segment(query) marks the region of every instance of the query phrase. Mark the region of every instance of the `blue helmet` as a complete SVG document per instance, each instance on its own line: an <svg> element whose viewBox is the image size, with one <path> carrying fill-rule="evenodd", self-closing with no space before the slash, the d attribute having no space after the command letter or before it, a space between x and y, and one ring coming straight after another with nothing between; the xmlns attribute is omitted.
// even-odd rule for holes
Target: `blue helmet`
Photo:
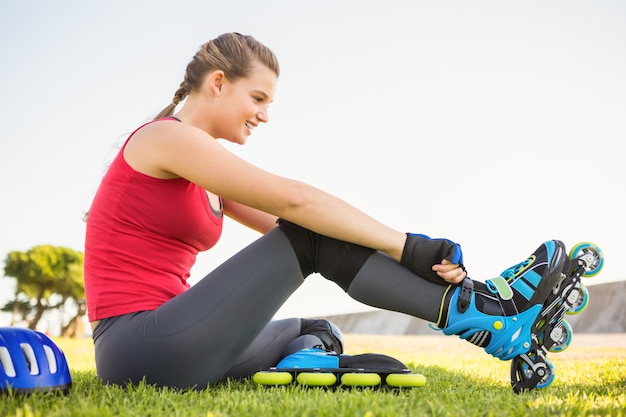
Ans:
<svg viewBox="0 0 626 417"><path fill-rule="evenodd" d="M63 352L54 344L50 338L39 332L23 328L11 327L0 327L0 393L10 391L20 393L27 393L37 391L49 391L60 390L64 392L68 392L72 384L68 366Z"/></svg>

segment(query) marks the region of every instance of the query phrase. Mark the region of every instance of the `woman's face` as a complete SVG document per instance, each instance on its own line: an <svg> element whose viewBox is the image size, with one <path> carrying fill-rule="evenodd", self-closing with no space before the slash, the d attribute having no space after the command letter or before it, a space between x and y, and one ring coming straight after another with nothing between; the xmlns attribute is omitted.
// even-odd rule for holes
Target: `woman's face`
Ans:
<svg viewBox="0 0 626 417"><path fill-rule="evenodd" d="M274 72L265 66L257 63L248 77L239 79L234 82L224 79L220 89L220 94L217 108L219 113L214 124L214 137L219 137L238 144L245 144L247 137L251 135L252 130L262 123L269 122L268 107L273 99L277 82L277 77Z"/></svg>

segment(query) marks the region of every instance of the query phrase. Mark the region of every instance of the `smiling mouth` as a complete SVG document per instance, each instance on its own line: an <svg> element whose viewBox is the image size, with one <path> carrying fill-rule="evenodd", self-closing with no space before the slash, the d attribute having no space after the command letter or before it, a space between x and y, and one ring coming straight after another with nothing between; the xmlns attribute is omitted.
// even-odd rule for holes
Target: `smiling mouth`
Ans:
<svg viewBox="0 0 626 417"><path fill-rule="evenodd" d="M245 120L244 125L250 130L252 130L254 127L250 122L246 121Z"/></svg>

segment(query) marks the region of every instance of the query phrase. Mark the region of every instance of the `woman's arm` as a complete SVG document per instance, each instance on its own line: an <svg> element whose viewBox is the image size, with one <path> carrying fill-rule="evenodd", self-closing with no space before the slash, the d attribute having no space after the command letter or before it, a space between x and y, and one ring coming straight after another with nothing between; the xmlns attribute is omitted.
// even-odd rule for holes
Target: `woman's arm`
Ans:
<svg viewBox="0 0 626 417"><path fill-rule="evenodd" d="M276 175L254 166L230 152L205 132L193 126L175 121L159 121L143 127L127 143L124 153L127 162L135 169L148 175L160 178L182 177L223 198L290 221L320 234L379 250L400 261L406 235L383 224L343 201L317 188L301 182Z"/></svg>
<svg viewBox="0 0 626 417"><path fill-rule="evenodd" d="M223 199L223 205L225 214L234 220L263 234L266 233L277 226L277 217L251 207L249 207L231 200Z"/></svg>
<svg viewBox="0 0 626 417"><path fill-rule="evenodd" d="M127 144L123 154L127 162L135 169L145 174L159 178L171 178L182 177L221 197L226 201L238 203L230 206L231 213L259 230L266 229L269 217L252 219L250 210L242 211L244 206L285 219L322 235L376 249L400 262L407 237L405 233L390 228L344 201L308 184L272 174L251 164L231 153L205 132L190 125L172 121L160 121L148 125L137 131ZM466 276L465 271L456 264L440 260L433 260L441 263L433 265L432 269L444 280L451 283L458 283ZM429 261L417 255L418 262L422 264Z"/></svg>

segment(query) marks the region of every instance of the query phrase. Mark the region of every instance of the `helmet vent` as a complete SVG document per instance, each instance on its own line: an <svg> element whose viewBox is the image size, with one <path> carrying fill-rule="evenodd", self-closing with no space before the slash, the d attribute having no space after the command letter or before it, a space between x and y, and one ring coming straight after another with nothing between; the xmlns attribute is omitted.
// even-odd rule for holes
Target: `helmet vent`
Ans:
<svg viewBox="0 0 626 417"><path fill-rule="evenodd" d="M0 345L0 367L3 368L5 374L9 377L16 377L16 372L9 351L6 347Z"/></svg>
<svg viewBox="0 0 626 417"><path fill-rule="evenodd" d="M21 343L20 346L23 354L28 366L31 375L38 375L39 371L37 362L34 351L31 345L27 343Z"/></svg>
<svg viewBox="0 0 626 417"><path fill-rule="evenodd" d="M56 374L57 372L57 363L56 358L54 352L50 346L46 345L43 346L48 362L49 368L51 374Z"/></svg>

